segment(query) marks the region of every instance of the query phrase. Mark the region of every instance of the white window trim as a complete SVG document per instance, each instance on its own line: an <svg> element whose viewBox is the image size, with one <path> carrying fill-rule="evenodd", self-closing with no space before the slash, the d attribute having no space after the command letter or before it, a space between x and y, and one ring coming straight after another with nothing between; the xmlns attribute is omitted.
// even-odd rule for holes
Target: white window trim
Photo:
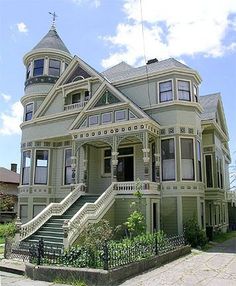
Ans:
<svg viewBox="0 0 236 286"><path fill-rule="evenodd" d="M71 185L69 184L65 184L65 166L66 168L65 163L66 162L65 159L66 150L71 150L72 151L72 145L71 148L65 148L63 152L63 170L62 174L63 172L62 178L62 182L63 186L67 187ZM70 153L72 154L72 152Z"/></svg>
<svg viewBox="0 0 236 286"><path fill-rule="evenodd" d="M179 158L180 162L179 167L180 165L180 181L183 182L197 182L196 169L196 145L195 147L196 142L195 137L187 136L180 136L179 139L179 152L180 156ZM193 157L194 163L193 165L194 169L194 180L183 180L182 177L183 177L182 174L182 161L181 144L181 139L192 139L193 143L193 151L194 159Z"/></svg>
<svg viewBox="0 0 236 286"><path fill-rule="evenodd" d="M29 102L25 105L24 110L24 122L27 122L33 119L34 111L35 105L34 107L34 102L32 101L30 102ZM33 105L32 112L32 118L30 120L26 120L26 109L27 105L29 105L32 104Z"/></svg>
<svg viewBox="0 0 236 286"><path fill-rule="evenodd" d="M49 186L49 176L50 162L50 158L51 154L50 153L50 149L40 148L38 148L34 150L33 166L33 175L32 180L33 178L33 184L31 185L36 186ZM35 184L35 178L36 162L36 153L39 149L40 150L48 151L48 163L47 170L48 168L47 173L47 184Z"/></svg>
<svg viewBox="0 0 236 286"><path fill-rule="evenodd" d="M172 136L169 136L161 138L160 151L160 181L164 183L172 182L176 182L177 180L177 166L176 149L176 137ZM161 150L162 142L163 140L167 140L168 139L174 139L175 156L175 180L163 180L162 175L162 148Z"/></svg>
<svg viewBox="0 0 236 286"><path fill-rule="evenodd" d="M180 78L176 78L176 90L177 100L185 102L196 102L193 99L192 87L192 83L191 80ZM190 96L190 100L186 100L182 99L179 98L178 87L178 81L182 81L189 82L189 88Z"/></svg>
<svg viewBox="0 0 236 286"><path fill-rule="evenodd" d="M26 149L21 151L22 152L21 155L21 163L22 161L21 168L21 174L20 172L21 184L23 186L30 186L32 181L31 175L32 165L33 164L32 157L33 151L30 149ZM23 152L28 152L29 150L31 155L30 158L30 163L29 178L29 183L27 184L23 184Z"/></svg>
<svg viewBox="0 0 236 286"><path fill-rule="evenodd" d="M171 102L173 102L175 99L174 100L175 96L174 84L174 80L171 78L163 80L157 82L157 104L165 104ZM161 103L160 98L160 83L167 82L167 81L171 81L172 87L172 100L166 101L162 101Z"/></svg>

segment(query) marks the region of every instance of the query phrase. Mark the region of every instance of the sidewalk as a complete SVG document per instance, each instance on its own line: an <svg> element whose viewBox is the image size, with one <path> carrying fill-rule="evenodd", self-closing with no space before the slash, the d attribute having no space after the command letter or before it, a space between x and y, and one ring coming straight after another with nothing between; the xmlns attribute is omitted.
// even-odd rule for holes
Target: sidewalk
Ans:
<svg viewBox="0 0 236 286"><path fill-rule="evenodd" d="M20 275L24 275L25 273L25 263L21 261L17 260L12 260L14 259L8 260L10 259L1 259L1 256L0 259L0 271L8 272Z"/></svg>

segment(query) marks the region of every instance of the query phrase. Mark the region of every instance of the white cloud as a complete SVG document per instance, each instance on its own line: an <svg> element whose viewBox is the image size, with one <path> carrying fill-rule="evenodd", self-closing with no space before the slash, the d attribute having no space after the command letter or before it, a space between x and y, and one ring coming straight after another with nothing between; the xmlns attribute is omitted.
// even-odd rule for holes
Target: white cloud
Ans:
<svg viewBox="0 0 236 286"><path fill-rule="evenodd" d="M28 31L28 29L25 23L21 22L16 24L19 32L22 33L27 33Z"/></svg>
<svg viewBox="0 0 236 286"><path fill-rule="evenodd" d="M2 93L0 94L1 96L5 102L9 102L11 98L11 96L4 93Z"/></svg>
<svg viewBox="0 0 236 286"><path fill-rule="evenodd" d="M219 1L211 0L200 0L196 1L190 0L181 0L177 1L169 0L146 0L142 2L142 10L144 31L145 47L145 52L147 59L156 57L160 59L171 57L175 57L179 58L184 55L192 56L197 54L201 54L205 56L216 57L222 56L225 52L235 50L236 40L235 30L236 8L236 0L230 0ZM111 53L107 58L102 60L102 65L106 68L115 64L122 60L126 61L130 64L138 64L144 55L142 30L140 0L124 0L123 9L126 16L126 20L118 24L115 36L107 36L103 37L104 41L111 45ZM229 32L234 33L234 37L226 44L225 40Z"/></svg>
<svg viewBox="0 0 236 286"><path fill-rule="evenodd" d="M91 7L95 7L96 8L100 7L101 3L101 0L72 0L75 4L80 5L89 3Z"/></svg>
<svg viewBox="0 0 236 286"><path fill-rule="evenodd" d="M20 134L21 131L19 126L22 121L23 108L20 102L19 101L12 104L9 112L4 112L0 113L0 135L9 135Z"/></svg>

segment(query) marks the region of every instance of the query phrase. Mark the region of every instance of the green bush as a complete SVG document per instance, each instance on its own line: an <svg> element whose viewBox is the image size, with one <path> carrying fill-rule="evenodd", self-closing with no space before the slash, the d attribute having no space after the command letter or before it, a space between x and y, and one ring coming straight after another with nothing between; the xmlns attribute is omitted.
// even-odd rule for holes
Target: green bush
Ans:
<svg viewBox="0 0 236 286"><path fill-rule="evenodd" d="M186 221L186 223L184 225L184 232L185 238L192 247L196 247L198 246L203 247L207 242L207 238L205 232L202 230L200 228L195 218L193 218Z"/></svg>
<svg viewBox="0 0 236 286"><path fill-rule="evenodd" d="M13 237L15 235L16 229L15 224L13 221L12 223L2 224L0 224L0 237Z"/></svg>
<svg viewBox="0 0 236 286"><path fill-rule="evenodd" d="M127 219L127 221L123 224L126 226L129 233L130 237L133 237L145 233L146 227L144 215L139 211L135 210L136 211L133 211Z"/></svg>

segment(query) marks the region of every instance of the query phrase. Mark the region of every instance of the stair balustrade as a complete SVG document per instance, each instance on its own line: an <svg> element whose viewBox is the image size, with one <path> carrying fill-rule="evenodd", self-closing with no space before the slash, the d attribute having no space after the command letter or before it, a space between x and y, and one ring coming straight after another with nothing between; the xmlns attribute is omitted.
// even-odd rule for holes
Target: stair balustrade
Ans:
<svg viewBox="0 0 236 286"><path fill-rule="evenodd" d="M16 235L16 242L22 241L24 239L28 237L34 233L48 220L53 216L56 215L62 215L79 197L84 194L85 186L84 184L80 184L76 186L74 190L69 193L60 203L51 203L42 211L35 217L33 219L26 223L20 226L18 235Z"/></svg>

